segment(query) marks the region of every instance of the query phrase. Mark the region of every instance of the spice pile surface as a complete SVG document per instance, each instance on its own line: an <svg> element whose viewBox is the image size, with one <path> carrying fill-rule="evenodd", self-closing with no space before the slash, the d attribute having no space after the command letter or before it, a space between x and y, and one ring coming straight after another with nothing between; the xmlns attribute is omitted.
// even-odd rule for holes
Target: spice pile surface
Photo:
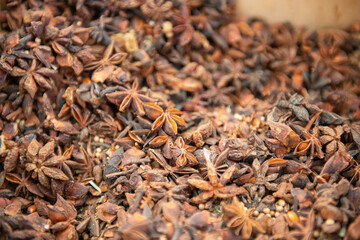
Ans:
<svg viewBox="0 0 360 240"><path fill-rule="evenodd" d="M234 3L223 1L114 0L1 1L0 24L0 239L240 239L360 239L360 21L346 29L307 30L287 23L270 25L259 19L241 19L234 15Z"/></svg>

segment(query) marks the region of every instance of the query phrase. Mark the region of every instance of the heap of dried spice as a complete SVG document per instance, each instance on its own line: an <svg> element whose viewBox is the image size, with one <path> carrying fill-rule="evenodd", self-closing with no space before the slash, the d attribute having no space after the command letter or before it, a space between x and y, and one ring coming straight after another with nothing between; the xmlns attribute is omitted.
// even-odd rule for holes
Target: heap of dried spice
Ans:
<svg viewBox="0 0 360 240"><path fill-rule="evenodd" d="M233 1L205 0L66 0L10 0L1 2L0 26L0 239L184 239L360 239L360 22L355 22L347 29L307 30L287 23L270 25L259 19L236 18Z"/></svg>

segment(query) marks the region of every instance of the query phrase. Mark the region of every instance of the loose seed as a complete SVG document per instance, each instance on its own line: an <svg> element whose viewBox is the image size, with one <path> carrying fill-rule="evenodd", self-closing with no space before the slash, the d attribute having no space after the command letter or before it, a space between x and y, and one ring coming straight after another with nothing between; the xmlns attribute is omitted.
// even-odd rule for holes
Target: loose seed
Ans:
<svg viewBox="0 0 360 240"><path fill-rule="evenodd" d="M291 221L298 222L299 222L299 218L297 214L296 213L292 211L288 211L287 214L287 215Z"/></svg>
<svg viewBox="0 0 360 240"><path fill-rule="evenodd" d="M276 211L278 212L282 212L283 211L283 207L278 205L277 207L276 205Z"/></svg>
<svg viewBox="0 0 360 240"><path fill-rule="evenodd" d="M34 205L32 205L28 207L27 212L28 213L30 214L35 212L36 210L36 206Z"/></svg>
<svg viewBox="0 0 360 240"><path fill-rule="evenodd" d="M326 225L330 225L335 224L335 221L332 219L327 219L325 222Z"/></svg>
<svg viewBox="0 0 360 240"><path fill-rule="evenodd" d="M277 205L284 207L286 203L285 200L281 199L277 202L279 204Z"/></svg>
<svg viewBox="0 0 360 240"><path fill-rule="evenodd" d="M270 214L270 209L268 208L264 208L263 211L265 214Z"/></svg>

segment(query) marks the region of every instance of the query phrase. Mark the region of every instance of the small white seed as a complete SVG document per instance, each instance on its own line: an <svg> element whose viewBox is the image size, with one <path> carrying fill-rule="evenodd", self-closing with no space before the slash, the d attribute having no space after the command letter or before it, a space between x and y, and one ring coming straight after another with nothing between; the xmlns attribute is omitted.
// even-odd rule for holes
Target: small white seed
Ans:
<svg viewBox="0 0 360 240"><path fill-rule="evenodd" d="M255 217L259 216L259 211L256 210L251 214Z"/></svg>
<svg viewBox="0 0 360 240"><path fill-rule="evenodd" d="M277 217L281 214L278 212L277 212L275 213L275 217Z"/></svg>
<svg viewBox="0 0 360 240"><path fill-rule="evenodd" d="M237 113L235 114L234 115L235 119L239 120L240 121L244 120L243 119L242 115L241 115Z"/></svg>
<svg viewBox="0 0 360 240"><path fill-rule="evenodd" d="M281 199L277 202L278 205L284 207L286 203L285 200Z"/></svg>
<svg viewBox="0 0 360 240"><path fill-rule="evenodd" d="M163 32L168 38L171 38L173 35L173 30L172 32L173 27L172 23L168 21L166 21L162 24Z"/></svg>
<svg viewBox="0 0 360 240"><path fill-rule="evenodd" d="M277 213L278 212L282 212L283 210L283 206L277 205L276 208Z"/></svg>
<svg viewBox="0 0 360 240"><path fill-rule="evenodd" d="M102 138L100 138L99 141L100 143L104 143L104 139Z"/></svg>
<svg viewBox="0 0 360 240"><path fill-rule="evenodd" d="M330 225L335 224L335 221L332 219L327 219L325 222L326 225Z"/></svg>
<svg viewBox="0 0 360 240"><path fill-rule="evenodd" d="M265 214L270 214L270 209L268 208L264 208L263 211Z"/></svg>
<svg viewBox="0 0 360 240"><path fill-rule="evenodd" d="M95 136L94 139L95 142L99 142L100 139L99 136Z"/></svg>

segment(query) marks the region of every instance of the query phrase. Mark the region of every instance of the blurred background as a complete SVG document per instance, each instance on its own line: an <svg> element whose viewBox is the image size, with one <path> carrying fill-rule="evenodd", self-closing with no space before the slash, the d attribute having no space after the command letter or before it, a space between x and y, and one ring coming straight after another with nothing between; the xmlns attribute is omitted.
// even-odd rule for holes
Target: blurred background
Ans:
<svg viewBox="0 0 360 240"><path fill-rule="evenodd" d="M360 0L237 0L238 12L240 16L253 17L259 17L270 23L277 23L286 21L290 21L292 24L297 25L304 26L311 29L319 28L336 27L347 28L352 22L360 20Z"/></svg>

